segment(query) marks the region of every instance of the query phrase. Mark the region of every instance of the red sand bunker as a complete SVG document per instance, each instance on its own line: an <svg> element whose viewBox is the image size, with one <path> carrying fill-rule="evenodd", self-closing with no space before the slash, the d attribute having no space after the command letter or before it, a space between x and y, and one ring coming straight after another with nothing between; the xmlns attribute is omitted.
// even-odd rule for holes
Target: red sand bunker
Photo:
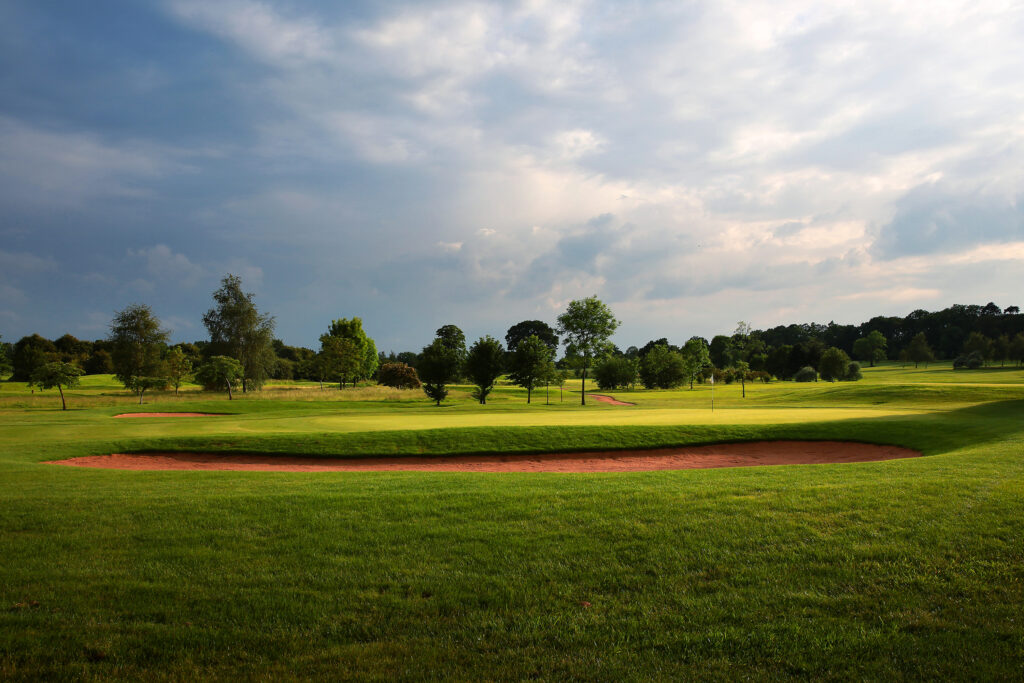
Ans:
<svg viewBox="0 0 1024 683"><path fill-rule="evenodd" d="M327 458L250 455L227 455L184 453L130 454L79 457L48 463L61 465L136 470L229 470L307 472L331 471L536 472L614 472L800 464L845 463L878 461L921 456L919 452L900 447L841 442L778 441L725 444L653 450L519 455L492 455L429 457Z"/></svg>
<svg viewBox="0 0 1024 683"><path fill-rule="evenodd" d="M224 414L210 413L186 412L142 412L140 413L128 413L115 415L114 418L130 418L153 417L197 417L220 416Z"/></svg>
<svg viewBox="0 0 1024 683"><path fill-rule="evenodd" d="M606 403L611 405L624 406L633 406L637 404L633 403L620 401L611 396L605 395L589 394L588 397L592 398L602 403Z"/></svg>

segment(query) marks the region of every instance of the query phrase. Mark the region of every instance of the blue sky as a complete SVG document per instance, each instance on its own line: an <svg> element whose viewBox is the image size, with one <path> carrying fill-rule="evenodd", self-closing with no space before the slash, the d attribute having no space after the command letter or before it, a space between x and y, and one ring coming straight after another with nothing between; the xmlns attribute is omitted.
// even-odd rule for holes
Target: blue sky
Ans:
<svg viewBox="0 0 1024 683"><path fill-rule="evenodd" d="M206 337L200 319L224 273L240 275L287 343L313 346L332 318L359 316L381 349L419 349L443 323L459 324L469 336L498 335L523 318L553 321L569 300L597 293L620 317L619 346L731 332L739 319L760 327L793 322L848 322L959 303L1024 304L1024 7L1014 2L915 3L569 2L320 3L295 1L9 2L0 5L0 333L7 342L31 332L101 338L114 311L136 301L150 304L181 341Z"/></svg>

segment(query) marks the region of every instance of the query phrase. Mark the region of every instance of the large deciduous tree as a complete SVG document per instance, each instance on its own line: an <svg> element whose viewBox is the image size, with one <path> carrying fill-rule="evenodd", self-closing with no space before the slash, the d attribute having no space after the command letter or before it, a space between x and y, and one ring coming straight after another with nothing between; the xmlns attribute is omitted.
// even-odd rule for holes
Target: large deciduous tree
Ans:
<svg viewBox="0 0 1024 683"><path fill-rule="evenodd" d="M349 340L355 345L355 352L358 356L358 361L347 375L353 382L372 378L379 367L379 358L374 340L368 336L363 329L362 322L358 316L350 319L343 318L332 321L326 336ZM320 342L324 341L323 335Z"/></svg>
<svg viewBox="0 0 1024 683"><path fill-rule="evenodd" d="M581 404L585 405L586 394L585 389L586 375L594 357L598 356L608 343L609 338L620 325L609 308L594 295L585 299L571 301L568 306L566 312L558 317L558 331L563 337L566 348L567 355L574 359L582 371L581 396Z"/></svg>
<svg viewBox="0 0 1024 683"><path fill-rule="evenodd" d="M167 384L164 368L161 358L170 332L162 328L159 320L148 305L132 304L116 313L110 325L111 359L115 376L126 388L137 393L141 404L145 390Z"/></svg>
<svg viewBox="0 0 1024 683"><path fill-rule="evenodd" d="M518 341L510 356L510 379L516 384L527 390L527 403L531 402L532 391L548 381L553 373L553 364L554 350L538 335L532 334Z"/></svg>
<svg viewBox="0 0 1024 683"><path fill-rule="evenodd" d="M843 351L835 347L829 347L822 355L819 362L818 371L823 380L833 382L847 378L850 361L848 355Z"/></svg>
<svg viewBox="0 0 1024 683"><path fill-rule="evenodd" d="M36 369L47 363L58 359L57 350L53 342L37 334L21 338L13 347L12 358L12 381L28 382Z"/></svg>
<svg viewBox="0 0 1024 683"><path fill-rule="evenodd" d="M694 336L690 338L684 345L681 352L683 360L684 372L690 388L692 390L695 379L699 376L703 369L711 364L708 346L707 342L703 338Z"/></svg>
<svg viewBox="0 0 1024 683"><path fill-rule="evenodd" d="M273 335L275 324L273 316L260 313L253 302L253 294L243 292L240 277L229 274L221 280L221 286L212 294L216 305L203 316L203 322L210 335L210 343L206 350L207 356L224 355L237 359L243 368L242 388L243 393L249 388L259 389L273 370L276 360L273 348Z"/></svg>
<svg viewBox="0 0 1024 683"><path fill-rule="evenodd" d="M686 378L686 369L684 360L681 354L673 350L667 345L658 344L649 350L642 358L640 362L639 373L642 383L649 389L667 389L675 387L683 383Z"/></svg>
<svg viewBox="0 0 1024 683"><path fill-rule="evenodd" d="M504 370L504 360L505 350L499 341L488 335L477 340L468 351L465 364L465 372L469 379L476 387L474 394L481 404L486 404L486 398L493 389L495 382Z"/></svg>
<svg viewBox="0 0 1024 683"><path fill-rule="evenodd" d="M356 382L360 377L365 366L365 346L360 346L353 338L325 334L320 337L321 345L320 360L324 378L338 380L340 388L344 388L347 381Z"/></svg>
<svg viewBox="0 0 1024 683"><path fill-rule="evenodd" d="M559 345L559 338L554 329L542 321L536 320L527 320L518 323L509 328L505 337L507 349L512 353L517 348L519 343L531 336L535 336L551 349L552 354L556 353Z"/></svg>
<svg viewBox="0 0 1024 683"><path fill-rule="evenodd" d="M66 401L63 392L63 388L73 388L79 384L79 377L83 374L82 370L75 365L58 361L43 364L34 371L30 380L30 386L37 386L42 389L58 388L62 404L62 410L66 410Z"/></svg>
<svg viewBox="0 0 1024 683"><path fill-rule="evenodd" d="M447 396L448 392L446 385L458 377L461 363L458 353L445 343L443 339L439 337L421 351L417 370L422 381L425 394L440 406L440 402Z"/></svg>
<svg viewBox="0 0 1024 683"><path fill-rule="evenodd" d="M861 360L868 360L870 367L874 367L876 361L886 360L886 354L887 340L883 334L877 330L872 330L869 334L854 341L853 348L853 352L854 356Z"/></svg>

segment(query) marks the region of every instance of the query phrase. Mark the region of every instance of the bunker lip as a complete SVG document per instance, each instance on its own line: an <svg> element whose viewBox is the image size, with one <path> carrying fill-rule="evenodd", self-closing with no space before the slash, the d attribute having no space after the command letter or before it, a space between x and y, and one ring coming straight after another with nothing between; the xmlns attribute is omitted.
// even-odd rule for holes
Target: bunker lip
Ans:
<svg viewBox="0 0 1024 683"><path fill-rule="evenodd" d="M133 470L209 470L307 472L423 471L436 472L558 472L563 473L651 471L796 464L826 464L872 462L922 456L919 452L902 447L835 441L761 441L645 450L534 454L474 455L426 457L391 457L330 458L258 455L184 453L119 454L80 457L48 462L56 465Z"/></svg>
<svg viewBox="0 0 1024 683"><path fill-rule="evenodd" d="M223 413L180 412L137 412L135 413L126 413L114 415L113 418L131 418L154 417L206 417L223 416L229 414Z"/></svg>

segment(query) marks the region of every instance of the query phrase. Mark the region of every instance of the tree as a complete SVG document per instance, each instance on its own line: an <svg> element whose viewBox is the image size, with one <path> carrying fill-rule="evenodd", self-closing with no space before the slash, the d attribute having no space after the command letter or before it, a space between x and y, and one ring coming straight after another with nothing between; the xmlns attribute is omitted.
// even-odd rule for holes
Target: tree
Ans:
<svg viewBox="0 0 1024 683"><path fill-rule="evenodd" d="M532 391L540 386L542 382L547 382L554 369L553 365L554 351L542 338L535 334L531 334L523 339L519 340L510 355L510 378L513 383L526 389L528 393L528 405L531 401Z"/></svg>
<svg viewBox="0 0 1024 683"><path fill-rule="evenodd" d="M424 391L428 397L435 401L438 407L448 393L446 385L457 377L461 363L457 353L439 337L422 350L419 359L418 373L423 384Z"/></svg>
<svg viewBox="0 0 1024 683"><path fill-rule="evenodd" d="M735 347L732 338L724 335L717 335L711 340L709 351L711 361L714 366L721 369L731 366L737 357Z"/></svg>
<svg viewBox="0 0 1024 683"><path fill-rule="evenodd" d="M1009 357L1019 365L1024 364L1024 333L1018 333L1013 338L1010 344Z"/></svg>
<svg viewBox="0 0 1024 683"><path fill-rule="evenodd" d="M79 384L79 378L84 372L75 365L59 361L46 363L35 370L30 380L30 386L37 386L42 389L58 388L62 404L62 410L66 410L66 403L62 388L73 388Z"/></svg>
<svg viewBox="0 0 1024 683"><path fill-rule="evenodd" d="M233 400L232 387L244 380L244 369L240 362L229 356L220 355L211 357L207 362L202 365L196 373L196 379L206 387L222 386L226 387L229 399Z"/></svg>
<svg viewBox="0 0 1024 683"><path fill-rule="evenodd" d="M558 331L563 337L566 348L567 355L575 359L582 371L581 398L581 405L585 405L585 390L586 374L593 358L598 355L620 323L615 318L610 309L595 296L584 299L571 301L568 306L566 312L558 317Z"/></svg>
<svg viewBox="0 0 1024 683"><path fill-rule="evenodd" d="M207 351L208 355L225 355L237 359L243 368L242 388L243 393L249 388L257 389L261 387L273 369L276 359L273 348L274 317L260 313L253 302L253 293L243 293L240 277L229 274L221 280L221 287L212 294L216 305L203 316L203 322L211 336Z"/></svg>
<svg viewBox="0 0 1024 683"><path fill-rule="evenodd" d="M342 390L349 379L354 383L365 369L365 346L361 347L353 338L325 334L320 337L321 345L320 360L323 377L329 379L337 379Z"/></svg>
<svg viewBox="0 0 1024 683"><path fill-rule="evenodd" d="M413 389L421 387L421 382L415 369L404 363L386 363L380 366L378 373L378 383L382 385L402 389Z"/></svg>
<svg viewBox="0 0 1024 683"><path fill-rule="evenodd" d="M934 354L927 341L926 335L922 332L917 334L910 342L906 348L907 358L915 364L916 369L919 363L923 362L926 364L935 360Z"/></svg>
<svg viewBox="0 0 1024 683"><path fill-rule="evenodd" d="M177 346L170 349L165 360L165 364L168 378L175 390L175 396L177 396L180 385L190 377L192 370L192 365L191 361L180 347Z"/></svg>
<svg viewBox="0 0 1024 683"><path fill-rule="evenodd" d="M683 383L686 378L686 366L682 355L666 346L658 344L651 349L640 359L639 374L642 383L649 389L654 389L658 388L667 389L675 387Z"/></svg>
<svg viewBox="0 0 1024 683"><path fill-rule="evenodd" d="M740 380L741 384L742 398L745 398L745 382L751 378L751 370L748 362L740 360L735 362L735 376Z"/></svg>
<svg viewBox="0 0 1024 683"><path fill-rule="evenodd" d="M822 355L820 360L818 369L823 380L834 382L840 380L845 379L848 375L850 360L847 354L842 350L835 347L829 347Z"/></svg>
<svg viewBox="0 0 1024 683"><path fill-rule="evenodd" d="M886 354L887 341L884 335L877 330L873 330L867 336L859 338L853 343L853 352L854 356L860 359L869 361L870 367L875 367L875 360L885 360Z"/></svg>
<svg viewBox="0 0 1024 683"><path fill-rule="evenodd" d="M11 358L13 350L13 346L11 344L0 341L0 380L12 373L13 368ZM0 339L2 339L2 335L0 335Z"/></svg>
<svg viewBox="0 0 1024 683"><path fill-rule="evenodd" d="M12 356L12 381L29 382L35 370L48 362L58 360L56 347L51 341L37 334L21 338L14 346Z"/></svg>
<svg viewBox="0 0 1024 683"><path fill-rule="evenodd" d="M486 404L486 397L493 389L495 381L503 372L505 351L500 342L488 335L477 340L469 350L465 364L466 374L476 387L474 394L481 404Z"/></svg>
<svg viewBox="0 0 1024 683"><path fill-rule="evenodd" d="M966 356L976 352L982 358L987 361L991 359L993 354L993 344L991 339L978 332L971 332L968 336L963 346L962 354Z"/></svg>
<svg viewBox="0 0 1024 683"><path fill-rule="evenodd" d="M704 367L710 365L710 357L707 343L702 337L691 337L684 345L682 351L684 374L692 391L695 378L699 376Z"/></svg>
<svg viewBox="0 0 1024 683"><path fill-rule="evenodd" d="M993 341L993 359L999 361L1001 367L1005 366L1005 362L1010 358L1010 340L1008 335L1005 334L1001 335Z"/></svg>
<svg viewBox="0 0 1024 683"><path fill-rule="evenodd" d="M559 344L559 338L554 329L542 321L536 320L527 320L516 324L509 328L505 337L507 349L511 352L515 351L519 343L531 336L535 336L551 349L553 356L557 351Z"/></svg>
<svg viewBox="0 0 1024 683"><path fill-rule="evenodd" d="M353 382L372 378L380 364L377 351L374 341L368 337L363 329L361 319L356 316L351 319L339 319L332 321L326 336L350 340L355 346L354 353L358 355L358 361L347 375ZM324 340L324 336L321 336L321 344Z"/></svg>
<svg viewBox="0 0 1024 683"><path fill-rule="evenodd" d="M447 324L436 330L436 336L444 346L454 353L458 363L457 369L453 379L461 377L467 354L464 332L454 324Z"/></svg>
<svg viewBox="0 0 1024 683"><path fill-rule="evenodd" d="M128 389L137 393L141 404L145 390L168 384L164 377L165 369L161 362L161 355L170 333L161 324L148 305L132 304L116 313L110 325L110 334L108 338L112 348L111 358L115 376Z"/></svg>
<svg viewBox="0 0 1024 683"><path fill-rule="evenodd" d="M603 390L609 390L621 387L627 387L635 383L638 374L639 364L637 360L628 358L624 356L608 355L596 363L593 372L594 378L599 388Z"/></svg>
<svg viewBox="0 0 1024 683"><path fill-rule="evenodd" d="M857 381L862 379L863 377L860 364L855 361L851 361L848 367L847 376L844 378L849 381Z"/></svg>

